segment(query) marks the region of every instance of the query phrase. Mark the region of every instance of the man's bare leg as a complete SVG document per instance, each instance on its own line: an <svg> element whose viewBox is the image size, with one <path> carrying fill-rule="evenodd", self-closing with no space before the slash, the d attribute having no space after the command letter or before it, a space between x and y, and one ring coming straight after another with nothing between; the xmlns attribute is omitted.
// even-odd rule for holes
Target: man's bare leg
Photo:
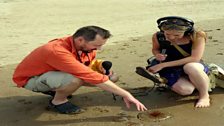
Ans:
<svg viewBox="0 0 224 126"><path fill-rule="evenodd" d="M52 101L52 102L54 105L58 105L64 103L68 101L67 96L73 93L82 86L83 82L81 79L75 78L74 78L71 83L72 84L69 84L65 86L59 88L55 90L56 92L56 93Z"/></svg>

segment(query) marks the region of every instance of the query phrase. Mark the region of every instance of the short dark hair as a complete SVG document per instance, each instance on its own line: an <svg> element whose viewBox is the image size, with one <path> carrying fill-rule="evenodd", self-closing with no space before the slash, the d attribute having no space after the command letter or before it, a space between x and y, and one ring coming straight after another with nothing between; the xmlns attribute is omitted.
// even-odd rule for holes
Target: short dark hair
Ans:
<svg viewBox="0 0 224 126"><path fill-rule="evenodd" d="M87 26L83 27L77 30L73 35L73 39L81 36L87 41L91 41L95 40L95 38L97 34L99 35L104 39L108 39L111 35L109 31L103 28L96 26Z"/></svg>

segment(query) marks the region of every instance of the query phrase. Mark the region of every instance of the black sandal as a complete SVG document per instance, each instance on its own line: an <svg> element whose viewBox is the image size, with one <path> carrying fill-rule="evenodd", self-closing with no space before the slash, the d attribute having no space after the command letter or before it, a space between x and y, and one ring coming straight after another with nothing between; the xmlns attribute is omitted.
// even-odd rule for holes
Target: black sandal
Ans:
<svg viewBox="0 0 224 126"><path fill-rule="evenodd" d="M136 71L135 72L140 75L146 78L151 80L156 83L160 83L159 84L163 82L164 81L160 78L155 76L156 75L152 73L145 69L146 68L140 67L136 67Z"/></svg>
<svg viewBox="0 0 224 126"><path fill-rule="evenodd" d="M62 114L78 114L83 112L82 108L81 110L80 107L77 106L68 101L64 103L58 105L54 105L52 102L52 101L51 99L47 108L49 110L51 109Z"/></svg>

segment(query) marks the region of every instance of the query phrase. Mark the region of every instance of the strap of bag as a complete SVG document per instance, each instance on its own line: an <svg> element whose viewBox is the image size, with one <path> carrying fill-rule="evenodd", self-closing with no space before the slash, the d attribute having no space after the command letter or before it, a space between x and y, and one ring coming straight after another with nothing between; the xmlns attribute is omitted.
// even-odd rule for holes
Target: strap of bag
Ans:
<svg viewBox="0 0 224 126"><path fill-rule="evenodd" d="M159 40L160 45L164 45L166 48L166 44L170 41L166 41L164 34L161 32L157 32L156 36L157 35L158 42ZM185 57L190 56L190 54L188 53L179 46L177 44L173 43L171 44Z"/></svg>
<svg viewBox="0 0 224 126"><path fill-rule="evenodd" d="M188 53L179 46L177 44L173 43L171 44L185 57L190 56L190 54Z"/></svg>

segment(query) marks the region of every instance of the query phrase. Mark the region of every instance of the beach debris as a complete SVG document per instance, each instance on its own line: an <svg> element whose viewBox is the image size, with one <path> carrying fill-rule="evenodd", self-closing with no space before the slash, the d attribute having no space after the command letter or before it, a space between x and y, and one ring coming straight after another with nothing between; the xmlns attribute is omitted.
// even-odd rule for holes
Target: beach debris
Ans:
<svg viewBox="0 0 224 126"><path fill-rule="evenodd" d="M209 89L209 91L213 91L211 90L214 89L216 86L224 88L224 71L223 67L220 66L216 64L212 63L208 65L209 71L208 76L210 80Z"/></svg>

